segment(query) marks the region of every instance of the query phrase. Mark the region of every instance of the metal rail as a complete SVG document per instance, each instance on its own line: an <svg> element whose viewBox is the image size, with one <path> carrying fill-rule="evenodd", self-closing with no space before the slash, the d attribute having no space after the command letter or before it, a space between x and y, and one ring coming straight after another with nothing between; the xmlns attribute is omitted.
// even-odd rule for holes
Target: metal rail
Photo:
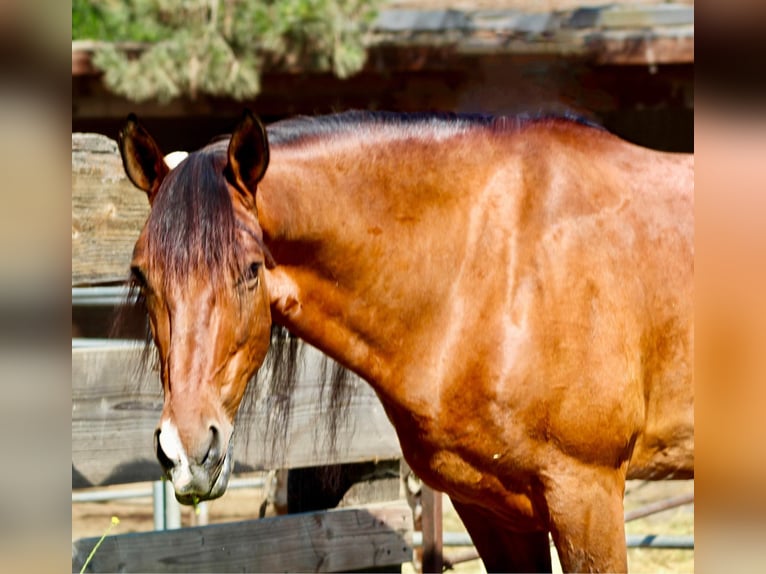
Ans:
<svg viewBox="0 0 766 574"><path fill-rule="evenodd" d="M144 347L144 342L137 339L118 339L96 338L72 338L72 348L91 348L114 349L119 349L124 348L140 350Z"/></svg>
<svg viewBox="0 0 766 574"><path fill-rule="evenodd" d="M127 302L128 288L124 285L116 286L75 287L72 287L72 306L117 306Z"/></svg>
<svg viewBox="0 0 766 574"><path fill-rule="evenodd" d="M625 513L623 521L628 522L680 506L693 503L694 501L694 493L669 498L661 501L648 504L642 507Z"/></svg>
<svg viewBox="0 0 766 574"><path fill-rule="evenodd" d="M625 536L628 548L655 548L678 549L694 549L694 541L693 536L680 536L648 534L629 534ZM466 533L462 532L442 532L443 544L446 547L466 547L473 546L470 536ZM413 546L421 546L423 543L423 533L416 530L413 534Z"/></svg>
<svg viewBox="0 0 766 574"><path fill-rule="evenodd" d="M90 488L75 492L72 492L72 503L93 502L99 502L135 498L152 497L154 492L153 484L142 487L122 490L98 489ZM232 478L229 483L228 489L263 488L266 483L266 479L259 477L252 477L248 478Z"/></svg>

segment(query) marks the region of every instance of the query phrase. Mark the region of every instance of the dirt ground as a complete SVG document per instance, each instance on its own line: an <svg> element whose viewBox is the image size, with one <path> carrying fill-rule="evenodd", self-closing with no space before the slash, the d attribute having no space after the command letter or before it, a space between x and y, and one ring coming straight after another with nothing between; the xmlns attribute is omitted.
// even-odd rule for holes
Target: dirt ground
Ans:
<svg viewBox="0 0 766 574"><path fill-rule="evenodd" d="M109 526L112 516L117 516L121 522L109 533L114 534L153 530L152 501L151 497L105 502L72 503L72 541L85 537L101 536ZM635 573L690 573L694 571L694 550L631 549L628 556L630 572ZM266 493L262 488L248 488L230 491L220 499L207 502L208 524L256 518ZM693 505L687 505L626 524L626 532L639 534L694 535ZM671 497L694 492L694 481L672 481L654 482L630 481L626 490L626 511L641 507L648 503ZM444 498L444 531L465 531L462 524L449 503L449 498ZM453 571L457 574L486 574L480 561L476 560L456 565ZM197 519L192 508L184 507L182 513L182 526L194 525ZM136 488L139 484L110 487L116 491ZM413 574L414 570L411 563L403 566L404 574ZM463 549L449 548L446 553L455 552ZM150 488L150 483L142 483L144 487Z"/></svg>

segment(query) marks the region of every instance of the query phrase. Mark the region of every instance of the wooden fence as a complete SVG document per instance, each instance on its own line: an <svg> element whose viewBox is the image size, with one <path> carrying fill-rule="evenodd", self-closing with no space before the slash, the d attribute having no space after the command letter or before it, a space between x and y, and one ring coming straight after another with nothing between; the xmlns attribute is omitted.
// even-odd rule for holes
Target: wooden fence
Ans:
<svg viewBox="0 0 766 574"><path fill-rule="evenodd" d="M413 521L411 507L402 499L348 508L172 530L135 533L106 537L88 566L88 571L154 572L257 571L345 571L394 566L412 560ZM152 438L163 404L157 373L137 369L141 354L137 344L91 340L85 345L72 347L72 488L157 480L161 473L152 448ZM310 348L306 350L285 443L273 459L269 441L264 440L266 413L264 400L256 400L252 409L241 413L239 424L251 430L238 434L235 443L235 472L303 467L399 458L401 454L396 435L372 389L357 378L353 380L354 392L334 450L327 449L320 397L321 382L320 353ZM146 198L126 181L115 143L104 136L72 134L72 286L86 295L92 287L118 284L126 276L133 244L148 213ZM73 542L72 570L78 572L99 539L87 538ZM73 310L73 333L88 329L78 323ZM100 306L84 296L82 307Z"/></svg>
<svg viewBox="0 0 766 574"><path fill-rule="evenodd" d="M162 406L161 390L156 372L137 373L140 351L128 348L96 347L72 348L72 447L73 485L77 487L106 485L159 479L160 469L152 448L154 431L158 423ZM305 365L293 399L291 418L284 447L273 458L265 427L266 415L265 400L255 401L254 409L240 413L239 426L250 431L235 434L236 471L241 472L268 470L275 468L294 468L397 458L401 455L396 435L372 389L357 378L353 382L355 388L348 409L348 418L338 431L337 452L331 452L326 448L323 431L325 423L320 406L321 374L319 353L309 347L304 354Z"/></svg>

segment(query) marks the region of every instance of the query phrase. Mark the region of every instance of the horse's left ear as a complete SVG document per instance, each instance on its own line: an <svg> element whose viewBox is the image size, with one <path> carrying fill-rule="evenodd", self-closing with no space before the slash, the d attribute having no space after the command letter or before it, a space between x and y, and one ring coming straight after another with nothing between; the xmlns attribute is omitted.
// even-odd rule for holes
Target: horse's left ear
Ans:
<svg viewBox="0 0 766 574"><path fill-rule="evenodd" d="M269 161L269 150L266 129L259 119L249 110L245 110L242 118L232 134L228 149L228 164L225 171L227 180L245 194L254 195L256 186L264 175Z"/></svg>

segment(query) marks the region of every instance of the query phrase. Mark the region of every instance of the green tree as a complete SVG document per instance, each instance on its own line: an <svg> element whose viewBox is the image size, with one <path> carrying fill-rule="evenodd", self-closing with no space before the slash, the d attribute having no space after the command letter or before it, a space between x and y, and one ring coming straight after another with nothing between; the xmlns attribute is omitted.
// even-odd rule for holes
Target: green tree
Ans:
<svg viewBox="0 0 766 574"><path fill-rule="evenodd" d="M72 0L72 39L100 40L93 59L94 65L104 72L105 83L114 92L136 101L154 99L165 102L176 97L205 94L243 99L254 97L260 89L260 73L266 66L310 70L331 70L340 77L351 75L364 65L366 53L363 40L367 26L375 16L378 0ZM140 50L125 44L141 43Z"/></svg>

